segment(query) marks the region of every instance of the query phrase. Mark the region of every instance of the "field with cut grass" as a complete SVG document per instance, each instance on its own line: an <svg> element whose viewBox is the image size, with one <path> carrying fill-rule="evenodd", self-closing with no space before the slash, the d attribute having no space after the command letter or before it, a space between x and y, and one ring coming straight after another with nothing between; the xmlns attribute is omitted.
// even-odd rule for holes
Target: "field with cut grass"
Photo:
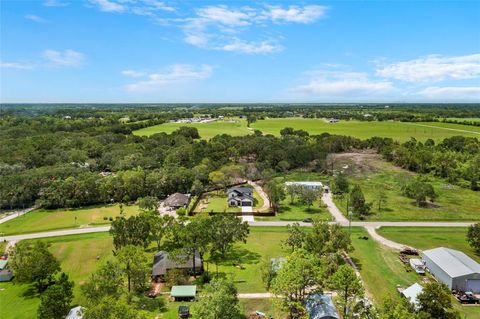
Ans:
<svg viewBox="0 0 480 319"><path fill-rule="evenodd" d="M110 223L110 218L114 218L120 215L120 209L118 204L113 205L99 206L94 206L82 208L70 209L58 209L54 210L38 209L2 224L0 224L0 232L6 235L30 233L48 231L60 229L98 226L105 225ZM123 205L123 210L126 217L139 213L139 207L135 205Z"/></svg>
<svg viewBox="0 0 480 319"><path fill-rule="evenodd" d="M480 193L448 183L440 178L429 177L429 181L433 186L438 196L433 207L428 208L416 206L414 200L401 195L401 187L404 182L416 175L382 160L377 154L361 153L347 153L333 155L335 171L344 170L349 178L350 185L359 184L365 196L367 202L373 202L372 214L366 219L371 220L398 221L443 221L480 220ZM339 197L335 195L335 202L344 214L347 210L347 196ZM387 196L387 205L379 210L377 197L380 189L384 190Z"/></svg>
<svg viewBox="0 0 480 319"><path fill-rule="evenodd" d="M414 137L418 140L425 140L430 138L437 141L456 135L461 135L480 138L480 127L456 124L434 122L414 123L388 121L382 122L350 121L341 121L335 124L329 123L323 119L285 118L270 118L272 119L259 120L251 124L251 129L248 128L245 120L239 120L239 122L218 121L209 123L167 123L141 129L133 132L136 135L149 136L153 134L162 132L171 133L182 126L187 126L196 127L202 139L209 139L218 134L228 134L234 136L251 134L253 130L259 130L266 134L279 135L282 128L289 127L305 130L312 135L316 135L327 132L331 134L347 135L362 139L366 139L374 136L385 137L389 137L402 142Z"/></svg>
<svg viewBox="0 0 480 319"><path fill-rule="evenodd" d="M167 123L144 128L133 132L135 135L144 136L149 136L154 134L163 132L169 134L176 130L180 127L184 126L193 127L197 128L202 139L209 139L217 135L224 134L228 134L234 136L238 136L250 134L252 131L247 128L245 121L241 120L242 121L218 121L207 123Z"/></svg>
<svg viewBox="0 0 480 319"><path fill-rule="evenodd" d="M407 273L403 264L399 261L397 252L379 244L371 239L365 240L358 238L369 235L365 229L352 227L352 242L355 249L350 255L358 266L368 294L379 306L388 296L396 298L400 298L396 288L397 285L405 287L417 282L421 283L421 279L425 278L411 271ZM474 319L480 317L480 307L463 306L454 299L454 307L461 313L462 319ZM444 236L442 230L438 229L438 236ZM402 237L406 238L412 234L407 232ZM407 228L402 229L407 230Z"/></svg>
<svg viewBox="0 0 480 319"><path fill-rule="evenodd" d="M468 228L450 227L386 227L382 227L376 231L380 234L380 235L393 241L417 248L418 249L425 250L440 247L445 247L462 251L478 262L480 262L480 255L476 254L474 250L469 245L466 238Z"/></svg>

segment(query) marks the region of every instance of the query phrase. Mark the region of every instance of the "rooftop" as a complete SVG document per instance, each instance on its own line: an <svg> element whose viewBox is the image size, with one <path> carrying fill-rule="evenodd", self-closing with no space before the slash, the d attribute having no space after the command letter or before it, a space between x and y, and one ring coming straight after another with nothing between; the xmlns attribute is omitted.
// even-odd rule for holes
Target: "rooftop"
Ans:
<svg viewBox="0 0 480 319"><path fill-rule="evenodd" d="M166 206L175 207L179 207L187 205L190 197L188 196L190 195L179 193L175 193L171 195L166 199L165 199L164 203Z"/></svg>
<svg viewBox="0 0 480 319"><path fill-rule="evenodd" d="M309 296L306 305L307 310L310 319L338 319L340 318L336 309L333 303L332 296L325 294L314 294Z"/></svg>
<svg viewBox="0 0 480 319"><path fill-rule="evenodd" d="M194 285L183 285L181 286L173 286L171 290L171 296L174 297L195 297L196 295L196 286Z"/></svg>
<svg viewBox="0 0 480 319"><path fill-rule="evenodd" d="M418 302L417 296L423 291L423 286L417 283L415 283L403 291L402 290L402 295L406 297L412 304L416 305Z"/></svg>
<svg viewBox="0 0 480 319"><path fill-rule="evenodd" d="M323 184L322 182L306 181L288 181L290 182L285 182L285 185L293 185L310 186L319 186L319 187L323 186Z"/></svg>
<svg viewBox="0 0 480 319"><path fill-rule="evenodd" d="M480 273L480 264L475 261L462 252L455 250L443 247L433 249L424 251L424 256L426 256L436 264L451 277L457 277L466 275L474 273Z"/></svg>

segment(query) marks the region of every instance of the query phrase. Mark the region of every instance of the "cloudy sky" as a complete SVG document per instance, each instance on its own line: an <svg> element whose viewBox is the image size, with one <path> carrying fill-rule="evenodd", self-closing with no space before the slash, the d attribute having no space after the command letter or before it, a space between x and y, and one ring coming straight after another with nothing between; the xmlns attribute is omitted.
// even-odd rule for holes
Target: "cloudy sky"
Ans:
<svg viewBox="0 0 480 319"><path fill-rule="evenodd" d="M480 101L480 1L276 1L231 1L81 0L10 1L1 0L0 60L0 102L194 102L413 102L471 102Z"/></svg>

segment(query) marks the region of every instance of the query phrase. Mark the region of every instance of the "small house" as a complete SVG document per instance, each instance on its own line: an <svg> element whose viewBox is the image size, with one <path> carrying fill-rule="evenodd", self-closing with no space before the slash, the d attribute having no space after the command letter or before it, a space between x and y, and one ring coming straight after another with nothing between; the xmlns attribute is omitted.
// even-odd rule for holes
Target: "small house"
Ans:
<svg viewBox="0 0 480 319"><path fill-rule="evenodd" d="M175 193L166 198L163 203L165 207L166 206L172 208L172 209L185 208L188 206L190 199L190 194Z"/></svg>
<svg viewBox="0 0 480 319"><path fill-rule="evenodd" d="M173 286L170 293L171 297L176 301L190 301L195 299L196 295L196 290L197 290L195 285L180 285L178 286Z"/></svg>
<svg viewBox="0 0 480 319"><path fill-rule="evenodd" d="M298 181L294 182L285 182L285 185L286 187L291 186L296 186L301 187L306 189L315 190L319 190L323 189L323 184L320 182L301 181Z"/></svg>
<svg viewBox="0 0 480 319"><path fill-rule="evenodd" d="M152 271L152 279L158 282L160 281L164 281L167 274L169 270L176 269L180 269L184 270L188 273L197 275L202 273L203 269L203 265L202 260L198 251L195 252L195 258L191 255L185 255L183 254L175 256L175 258L171 258L166 251L159 251L154 257Z"/></svg>
<svg viewBox="0 0 480 319"><path fill-rule="evenodd" d="M228 205L231 207L237 207L248 206L253 207L254 205L253 189L249 187L233 187L227 190L227 197Z"/></svg>
<svg viewBox="0 0 480 319"><path fill-rule="evenodd" d="M340 319L340 317L333 302L331 295L325 294L313 294L308 297L306 304L306 308L309 319Z"/></svg>
<svg viewBox="0 0 480 319"><path fill-rule="evenodd" d="M423 287L419 284L418 283L414 283L414 284L402 291L401 294L404 297L411 303L416 307L418 307L418 295L423 292Z"/></svg>

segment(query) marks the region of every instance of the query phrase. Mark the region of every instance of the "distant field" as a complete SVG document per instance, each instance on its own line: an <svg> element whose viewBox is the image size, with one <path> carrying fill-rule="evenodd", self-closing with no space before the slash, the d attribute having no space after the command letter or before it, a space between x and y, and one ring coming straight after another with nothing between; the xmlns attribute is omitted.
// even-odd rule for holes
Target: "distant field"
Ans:
<svg viewBox="0 0 480 319"><path fill-rule="evenodd" d="M425 140L429 138L436 140L441 140L445 138L457 135L461 135L475 137L480 137L480 127L455 124L433 122L419 123L393 122L394 121L382 122L344 121L334 124L329 123L322 119L284 118L279 119L272 119L260 120L251 124L251 129L249 130L246 125L246 121L242 120L236 123L221 121L209 123L195 123L191 124L181 123L168 123L145 128L135 131L135 135L149 136L153 134L162 132L170 133L182 126L187 126L196 127L199 131L201 137L205 139L209 139L218 134L227 134L235 136L250 134L254 128L261 131L265 134L270 134L279 135L282 128L289 127L306 130L313 135L317 135L326 132L333 134L346 135L352 136L363 139L369 138L374 136L389 137L397 140L404 141L414 137L419 140Z"/></svg>
<svg viewBox="0 0 480 319"><path fill-rule="evenodd" d="M464 121L476 122L480 122L480 118L447 118L447 120Z"/></svg>
<svg viewBox="0 0 480 319"><path fill-rule="evenodd" d="M136 135L145 136L149 136L154 134L163 132L169 134L171 133L180 127L184 126L195 127L198 129L201 138L205 139L209 139L217 135L224 134L228 134L233 136L237 136L246 135L253 132L247 128L245 121L236 122L220 121L205 123L194 123L190 124L184 123L167 123L144 128L133 132Z"/></svg>
<svg viewBox="0 0 480 319"><path fill-rule="evenodd" d="M120 214L120 210L119 205L109 205L105 206L96 206L74 209L62 209L52 210L38 209L0 225L0 232L6 235L28 233L47 231L59 229L85 227L97 226L111 223L107 218L114 218ZM138 206L134 205L128 206L124 204L123 208L126 216L137 214L139 211Z"/></svg>

